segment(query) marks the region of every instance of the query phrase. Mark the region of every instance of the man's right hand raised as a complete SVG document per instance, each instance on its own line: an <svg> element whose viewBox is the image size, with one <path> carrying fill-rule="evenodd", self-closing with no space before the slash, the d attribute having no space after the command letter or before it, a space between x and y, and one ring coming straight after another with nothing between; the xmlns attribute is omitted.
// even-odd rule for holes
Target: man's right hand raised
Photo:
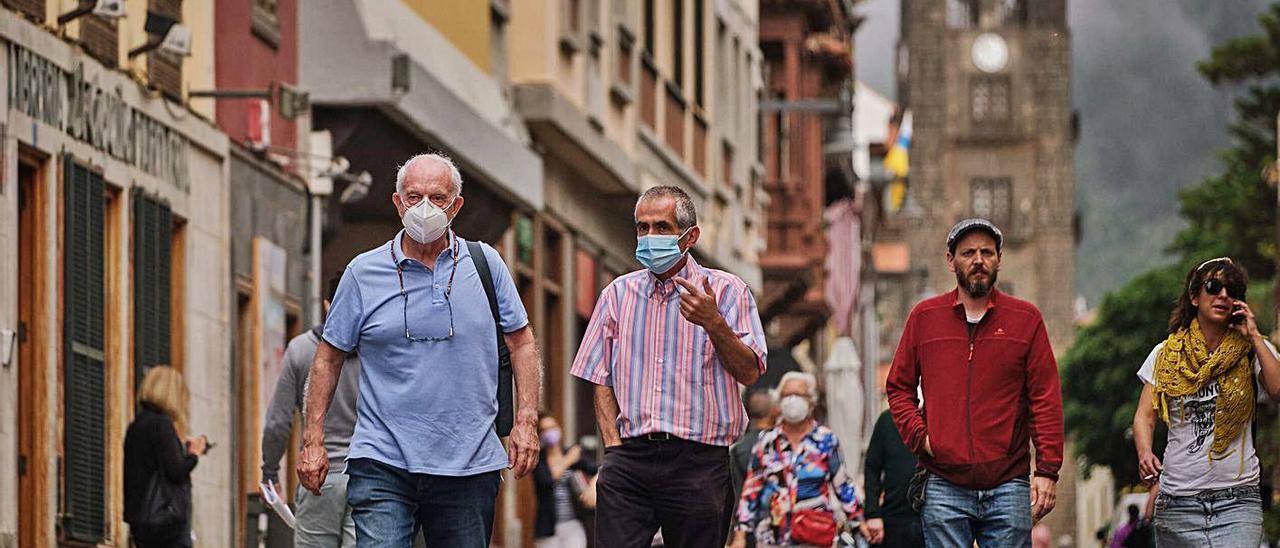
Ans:
<svg viewBox="0 0 1280 548"><path fill-rule="evenodd" d="M303 487L317 496L321 496L321 488L326 479L328 470L328 457L326 451L322 444L309 444L304 446L301 452L297 468L298 477Z"/></svg>

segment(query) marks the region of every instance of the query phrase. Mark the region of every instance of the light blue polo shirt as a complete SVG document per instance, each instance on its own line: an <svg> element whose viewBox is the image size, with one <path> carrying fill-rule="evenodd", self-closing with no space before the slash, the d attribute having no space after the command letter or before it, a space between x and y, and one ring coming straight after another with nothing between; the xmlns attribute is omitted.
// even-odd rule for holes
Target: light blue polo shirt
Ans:
<svg viewBox="0 0 1280 548"><path fill-rule="evenodd" d="M508 458L493 426L497 411L498 354L494 323L485 292L465 242L456 236L458 257L451 298L454 329L452 337L444 341L409 341L405 331L405 308L391 247L400 263L407 300L408 328L415 339L445 337L449 330L449 308L444 297L454 261L450 251L443 252L432 267L405 257L401 244L403 229L394 239L353 259L345 269L325 323L323 339L344 352L358 351L362 362L356 423L348 458L369 458L410 472L450 476L472 475L506 468ZM482 243L497 295L503 332L511 333L528 325L528 317L510 273L496 250Z"/></svg>

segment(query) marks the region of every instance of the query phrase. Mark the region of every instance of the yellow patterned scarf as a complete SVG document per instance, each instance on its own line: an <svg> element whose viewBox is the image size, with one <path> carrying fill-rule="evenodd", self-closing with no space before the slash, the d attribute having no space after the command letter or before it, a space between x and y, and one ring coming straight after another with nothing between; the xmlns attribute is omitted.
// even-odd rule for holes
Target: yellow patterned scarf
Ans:
<svg viewBox="0 0 1280 548"><path fill-rule="evenodd" d="M1155 389L1154 408L1166 423L1170 423L1167 399L1194 395L1216 378L1219 383L1219 393L1216 397L1216 407L1211 457L1223 455L1231 442L1235 440L1249 423L1254 411L1255 393L1250 356L1252 347L1244 336L1234 330L1228 330L1216 350L1211 357L1197 320L1193 320L1189 328L1178 331L1167 338L1155 364Z"/></svg>

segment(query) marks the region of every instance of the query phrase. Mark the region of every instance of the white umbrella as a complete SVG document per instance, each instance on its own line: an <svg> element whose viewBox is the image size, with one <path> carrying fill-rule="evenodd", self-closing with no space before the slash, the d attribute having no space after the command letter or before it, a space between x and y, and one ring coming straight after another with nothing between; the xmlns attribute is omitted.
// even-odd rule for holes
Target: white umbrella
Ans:
<svg viewBox="0 0 1280 548"><path fill-rule="evenodd" d="M850 476L861 479L864 418L866 397L862 380L862 362L853 341L850 337L840 337L835 340L823 369L827 408L827 422L843 446L842 456Z"/></svg>

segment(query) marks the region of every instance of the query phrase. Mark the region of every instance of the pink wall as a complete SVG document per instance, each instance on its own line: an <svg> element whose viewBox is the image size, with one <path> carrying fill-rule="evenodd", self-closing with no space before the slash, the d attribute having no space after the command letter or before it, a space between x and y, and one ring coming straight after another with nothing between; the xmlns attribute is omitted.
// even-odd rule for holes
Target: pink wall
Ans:
<svg viewBox="0 0 1280 548"><path fill-rule="evenodd" d="M265 89L275 81L295 85L298 79L298 55L297 0L277 0L277 14L279 21L279 44L275 47L252 31L251 8L252 0L219 0L215 10L215 76L217 89ZM246 142L249 126L248 99L217 99L217 123L233 142ZM298 142L296 124L281 117L275 104L272 104L271 143L273 147L296 149Z"/></svg>

